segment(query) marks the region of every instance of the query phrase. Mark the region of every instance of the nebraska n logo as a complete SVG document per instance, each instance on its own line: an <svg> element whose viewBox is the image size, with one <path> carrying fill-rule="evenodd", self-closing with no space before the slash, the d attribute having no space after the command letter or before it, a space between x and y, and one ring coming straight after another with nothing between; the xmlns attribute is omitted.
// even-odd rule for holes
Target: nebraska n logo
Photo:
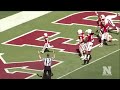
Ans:
<svg viewBox="0 0 120 90"><path fill-rule="evenodd" d="M112 75L111 70L112 67L111 66L105 67L107 66L103 66L103 74L101 75L106 76Z"/></svg>

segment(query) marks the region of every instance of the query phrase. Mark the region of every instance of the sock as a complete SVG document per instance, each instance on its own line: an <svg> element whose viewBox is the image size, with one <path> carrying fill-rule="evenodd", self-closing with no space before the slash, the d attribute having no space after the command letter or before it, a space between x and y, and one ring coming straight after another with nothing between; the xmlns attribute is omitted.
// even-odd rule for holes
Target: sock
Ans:
<svg viewBox="0 0 120 90"><path fill-rule="evenodd" d="M86 64L86 60L84 60L84 66Z"/></svg>

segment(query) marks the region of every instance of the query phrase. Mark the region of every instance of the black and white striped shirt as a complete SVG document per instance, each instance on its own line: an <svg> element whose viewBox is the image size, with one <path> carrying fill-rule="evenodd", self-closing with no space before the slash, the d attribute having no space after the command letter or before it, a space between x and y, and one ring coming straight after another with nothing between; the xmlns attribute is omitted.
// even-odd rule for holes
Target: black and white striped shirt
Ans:
<svg viewBox="0 0 120 90"><path fill-rule="evenodd" d="M43 59L44 61L44 66L51 66L53 58L45 58Z"/></svg>

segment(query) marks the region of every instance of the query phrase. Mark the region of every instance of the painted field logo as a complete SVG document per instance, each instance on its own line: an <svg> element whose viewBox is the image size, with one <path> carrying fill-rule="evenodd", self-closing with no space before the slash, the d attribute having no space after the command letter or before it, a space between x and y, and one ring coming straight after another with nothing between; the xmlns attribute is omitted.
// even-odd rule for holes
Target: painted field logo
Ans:
<svg viewBox="0 0 120 90"><path fill-rule="evenodd" d="M84 11L80 12L74 13L59 19L51 23L63 25L76 25L74 24L79 25L89 26L96 27L97 25L96 20L92 19L88 19L91 17L96 17L96 15L94 11ZM104 11L99 11L98 13L99 15L104 14L105 16L110 15L115 15L115 13L114 12ZM119 21L115 23L117 27L120 27L120 22L119 24L120 16L117 17L112 20L116 20Z"/></svg>
<svg viewBox="0 0 120 90"><path fill-rule="evenodd" d="M101 75L106 76L111 76L112 75L111 68L113 67L110 66L106 67L108 66L103 66L103 74Z"/></svg>
<svg viewBox="0 0 120 90"><path fill-rule="evenodd" d="M43 35L44 33L48 33L48 35L50 38L59 34L61 33L59 32L58 32L43 30L36 29L34 30L19 36L7 41L2 43L2 44L6 45L17 46L21 47L26 46L41 47L45 46L44 45ZM51 45L55 46L52 48L55 49L60 50L59 52L71 53L73 54L77 53L77 52L76 48L77 50L79 46L79 43L77 42L74 44L68 43L73 40L75 39L63 37L55 37L54 39L50 40ZM94 41L95 39L93 46L93 48L97 46L99 45L97 44L100 44L98 39L95 37L94 36Z"/></svg>

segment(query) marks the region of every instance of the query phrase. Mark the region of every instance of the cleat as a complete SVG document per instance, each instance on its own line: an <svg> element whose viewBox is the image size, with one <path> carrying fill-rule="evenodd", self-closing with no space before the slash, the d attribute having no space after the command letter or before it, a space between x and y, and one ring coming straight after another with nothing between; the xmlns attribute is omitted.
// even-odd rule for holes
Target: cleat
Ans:
<svg viewBox="0 0 120 90"><path fill-rule="evenodd" d="M108 45L105 41L104 45Z"/></svg>

